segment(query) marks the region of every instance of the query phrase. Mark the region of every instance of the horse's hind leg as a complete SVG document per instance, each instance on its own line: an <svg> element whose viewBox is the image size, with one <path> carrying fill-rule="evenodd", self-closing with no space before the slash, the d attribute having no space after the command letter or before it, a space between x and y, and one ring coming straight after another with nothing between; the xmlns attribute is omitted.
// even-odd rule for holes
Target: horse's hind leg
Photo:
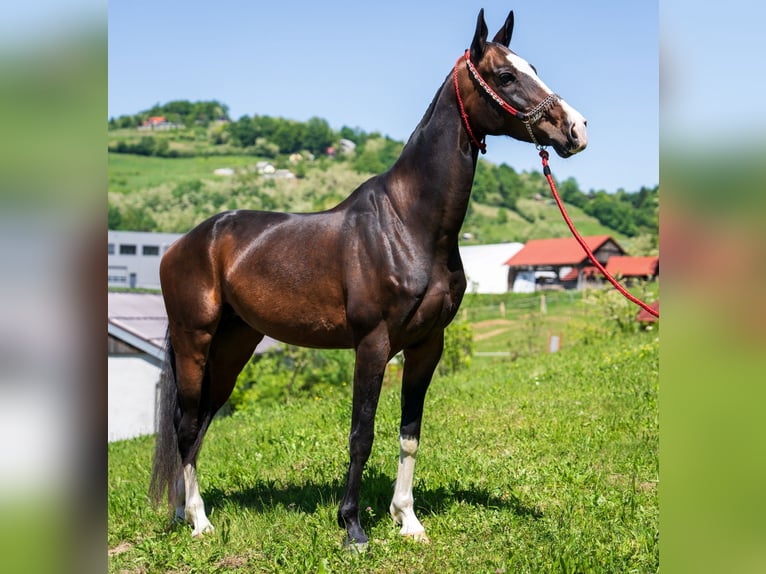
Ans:
<svg viewBox="0 0 766 574"><path fill-rule="evenodd" d="M213 336L209 330L174 329L171 325L171 337L175 352L176 375L178 398L178 410L175 421L181 465L176 490L176 518L185 520L194 524L193 537L213 529L204 511L204 504L200 496L196 473L196 460L204 434L211 417L208 401L205 395L206 379L206 365L208 353Z"/></svg>
<svg viewBox="0 0 766 574"><path fill-rule="evenodd" d="M390 514L397 523L402 525L400 533L428 543L424 528L414 513L414 501L412 489L416 457L419 444L423 409L426 392L443 350L443 330L429 340L417 347L405 349L405 356L401 398L400 452L397 476L394 493L390 507Z"/></svg>
<svg viewBox="0 0 766 574"><path fill-rule="evenodd" d="M223 317L209 344L199 393L191 392L186 395L188 400L184 403L179 379L179 397L182 413L178 431L182 468L179 478L179 487L183 482L183 490L177 489L183 494L177 498L176 517L184 519L194 525L192 536L198 536L213 529L206 514L197 479L196 460L206 428L213 416L229 397L241 369L250 358L263 335L253 330L236 316Z"/></svg>

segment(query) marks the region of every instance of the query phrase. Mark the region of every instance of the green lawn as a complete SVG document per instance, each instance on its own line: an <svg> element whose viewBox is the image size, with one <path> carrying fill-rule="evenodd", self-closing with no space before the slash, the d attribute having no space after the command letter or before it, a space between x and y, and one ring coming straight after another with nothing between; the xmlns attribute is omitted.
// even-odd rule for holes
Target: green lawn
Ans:
<svg viewBox="0 0 766 574"><path fill-rule="evenodd" d="M472 367L449 376L436 376L427 399L422 441L415 478L415 505L432 543L426 546L402 538L387 513L398 459L399 385L385 385L379 405L375 446L366 470L361 497L363 524L372 540L366 553L357 556L341 549L343 534L334 521L346 467L351 392L347 386L285 403L263 403L212 423L199 460L200 484L216 533L201 540L192 540L188 526L168 527L166 510L154 508L146 498L153 446L151 437L109 444L109 572L457 572L656 572L658 568L658 339L656 330L582 341L554 354L521 355L516 361L474 362Z"/></svg>
<svg viewBox="0 0 766 574"><path fill-rule="evenodd" d="M230 177L215 175L214 170L221 168L241 169L248 167L254 167L261 158L245 155L215 156L203 156L179 158L170 158L151 157L126 154L108 153L109 191L119 193L135 192L167 185L197 180L215 182L226 182Z"/></svg>

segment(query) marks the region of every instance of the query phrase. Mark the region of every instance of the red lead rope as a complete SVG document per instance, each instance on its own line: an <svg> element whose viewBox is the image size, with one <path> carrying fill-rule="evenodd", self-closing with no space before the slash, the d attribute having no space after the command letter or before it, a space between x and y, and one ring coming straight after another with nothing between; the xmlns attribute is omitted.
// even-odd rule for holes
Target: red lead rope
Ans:
<svg viewBox="0 0 766 574"><path fill-rule="evenodd" d="M572 233L591 261L596 267L617 290L629 300L638 305L647 312L659 319L659 312L631 294L618 282L608 273L601 263L597 260L584 240L574 226L564 207L555 185L548 163L549 154L545 149L541 149L539 154L542 159L543 171L555 199L564 219Z"/></svg>

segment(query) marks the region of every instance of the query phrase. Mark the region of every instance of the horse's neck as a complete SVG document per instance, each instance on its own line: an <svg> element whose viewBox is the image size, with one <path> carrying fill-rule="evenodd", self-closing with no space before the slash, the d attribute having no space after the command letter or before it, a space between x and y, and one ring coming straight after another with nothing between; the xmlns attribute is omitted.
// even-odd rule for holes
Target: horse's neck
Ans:
<svg viewBox="0 0 766 574"><path fill-rule="evenodd" d="M425 240L434 241L441 245L456 245L458 235L467 211L477 158L477 151L473 149L462 126L455 96L450 81L446 81L435 97L433 102L405 146L400 157L389 172L388 191L394 206L411 229L418 229Z"/></svg>

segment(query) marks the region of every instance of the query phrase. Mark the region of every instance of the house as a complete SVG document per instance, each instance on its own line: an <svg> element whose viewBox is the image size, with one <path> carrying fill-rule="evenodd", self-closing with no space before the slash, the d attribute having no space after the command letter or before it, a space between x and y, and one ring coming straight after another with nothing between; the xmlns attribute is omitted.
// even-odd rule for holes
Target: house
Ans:
<svg viewBox="0 0 766 574"><path fill-rule="evenodd" d="M637 314L636 319L638 322L646 324L655 323L659 320L656 316L650 313L646 310L642 308ZM659 301L658 299L648 306L659 314Z"/></svg>
<svg viewBox="0 0 766 574"><path fill-rule="evenodd" d="M531 292L543 289L562 289L566 287L581 288L588 276L587 268L591 266L587 255L575 238L563 238L537 239L528 241L523 248L505 262L508 267L508 286L515 292ZM585 242L599 262L603 265L614 255L625 255L623 248L608 235L583 237ZM574 273L575 280L564 282L564 278L572 278Z"/></svg>
<svg viewBox="0 0 766 574"><path fill-rule="evenodd" d="M159 266L161 257L173 242L183 234L177 233L161 233L108 230L108 287L122 287L160 289Z"/></svg>
<svg viewBox="0 0 766 574"><path fill-rule="evenodd" d="M142 124L145 127L152 128L164 125L169 123L165 116L153 116L146 119Z"/></svg>
<svg viewBox="0 0 766 574"><path fill-rule="evenodd" d="M659 274L659 257L653 256L634 257L628 256L611 256L605 267L607 272L614 277L621 277L627 279L655 279Z"/></svg>
<svg viewBox="0 0 766 574"><path fill-rule="evenodd" d="M263 175L274 174L276 169L272 163L265 161L260 161L256 163L256 170L259 174Z"/></svg>
<svg viewBox="0 0 766 574"><path fill-rule="evenodd" d="M167 326L167 317L162 296L158 294L109 292L107 325L108 337L108 441L121 440L156 432L156 411L158 400L158 385L165 356L165 337ZM276 346L276 341L267 337L256 348L255 353L260 354Z"/></svg>
<svg viewBox="0 0 766 574"><path fill-rule="evenodd" d="M346 138L339 139L340 152L344 154L349 154L354 152L356 148L356 143Z"/></svg>
<svg viewBox="0 0 766 574"><path fill-rule="evenodd" d="M648 256L638 257L614 255L610 257L605 266L606 271L615 278L624 279L627 285L636 280L652 280L657 278L659 274L659 256ZM605 278L595 266L586 266L580 270L574 268L560 279L565 288L575 288L578 278L588 284L598 285L604 282Z"/></svg>
<svg viewBox="0 0 766 574"><path fill-rule="evenodd" d="M156 130L163 131L181 129L185 127L183 124L170 122L165 116L151 116L142 122L142 123L138 128L139 131Z"/></svg>
<svg viewBox="0 0 766 574"><path fill-rule="evenodd" d="M524 247L522 243L501 243L497 244L462 246L459 249L467 280L467 293L504 293L508 291L507 270L504 263Z"/></svg>

